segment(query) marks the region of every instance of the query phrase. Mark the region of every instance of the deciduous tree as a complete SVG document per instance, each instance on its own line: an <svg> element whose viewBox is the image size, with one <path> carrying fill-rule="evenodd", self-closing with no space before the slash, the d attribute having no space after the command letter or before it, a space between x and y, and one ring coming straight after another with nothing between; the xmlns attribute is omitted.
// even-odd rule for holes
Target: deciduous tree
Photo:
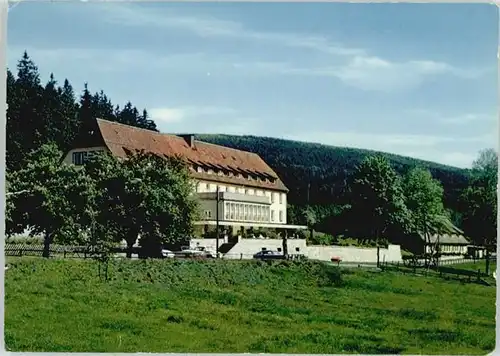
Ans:
<svg viewBox="0 0 500 356"><path fill-rule="evenodd" d="M44 246L43 257L49 257L51 244L55 241L69 244L79 242L78 239L82 237L81 231L86 228L85 223L85 212L91 200L91 189L92 183L87 176L74 166L61 164L62 154L55 144L47 144L32 152L28 157L28 164L21 169L11 174L9 187L10 191L8 195L9 203L16 219L15 227L30 228L30 235L44 235Z"/></svg>
<svg viewBox="0 0 500 356"><path fill-rule="evenodd" d="M382 156L369 156L360 164L354 174L350 189L350 204L352 207L349 213L352 225L363 226L357 231L365 231L371 235L376 241L378 247L380 238L386 234L390 228L405 229L409 221L409 215L405 203L405 198L403 192L401 178L390 165L387 159Z"/></svg>
<svg viewBox="0 0 500 356"><path fill-rule="evenodd" d="M151 154L141 152L136 154L130 153L125 160L117 160L106 153L97 155L86 165L86 171L96 183L98 194L96 211L98 211L96 223L109 232L111 238L117 241L126 240L127 246L127 256L131 257L133 246L140 234L140 243L151 257L160 252L162 244L174 242L191 234L193 227L193 222L197 216L198 210L197 202L193 193L193 185L188 172L183 163L175 159L168 159Z"/></svg>
<svg viewBox="0 0 500 356"><path fill-rule="evenodd" d="M496 151L489 149L481 151L477 159L473 164L471 185L465 189L462 195L463 211L463 223L464 229L471 238L478 244L492 245L496 242L497 228L497 185L498 157Z"/></svg>
<svg viewBox="0 0 500 356"><path fill-rule="evenodd" d="M405 175L404 184L406 203L409 213L411 224L411 231L416 234L423 235L425 244L428 245L431 234L454 233L453 225L449 219L448 214L443 204L443 189L439 181L435 180L429 171L421 168L414 168Z"/></svg>

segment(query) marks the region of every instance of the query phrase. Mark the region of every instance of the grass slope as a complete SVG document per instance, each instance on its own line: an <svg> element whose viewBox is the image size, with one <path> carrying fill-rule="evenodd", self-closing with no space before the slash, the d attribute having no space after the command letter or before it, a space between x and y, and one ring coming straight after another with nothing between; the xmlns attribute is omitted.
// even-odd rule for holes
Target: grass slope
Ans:
<svg viewBox="0 0 500 356"><path fill-rule="evenodd" d="M310 353L365 353L485 354L495 348L495 288L428 277L405 276L390 272L379 273L357 270L340 272L334 267L312 262L298 263L282 262L271 265L257 262L225 261L198 262L190 261L118 261L112 268L112 279L106 283L98 281L96 263L92 261L70 260L15 259L8 260L13 266L6 272L5 309L5 341L8 349L14 351L135 352L255 352Z"/></svg>

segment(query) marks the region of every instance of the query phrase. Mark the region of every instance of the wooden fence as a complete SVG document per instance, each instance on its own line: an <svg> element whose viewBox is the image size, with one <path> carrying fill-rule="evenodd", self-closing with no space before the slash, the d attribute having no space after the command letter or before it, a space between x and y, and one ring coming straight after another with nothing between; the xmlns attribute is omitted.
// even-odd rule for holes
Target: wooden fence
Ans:
<svg viewBox="0 0 500 356"><path fill-rule="evenodd" d="M454 259L450 260L440 261L440 265L438 267L434 266L427 267L422 263L402 263L386 263L381 265L382 270L395 270L404 274L415 274L440 276L440 277L457 279L462 281L471 282L483 282L483 277L489 277L485 272L484 267L485 259L475 260L479 264L475 270L456 268L452 266L456 264L467 263L472 263L475 261L471 259ZM490 261L496 261L496 258L491 258Z"/></svg>
<svg viewBox="0 0 500 356"><path fill-rule="evenodd" d="M49 250L51 256L57 257L70 258L90 258L92 254L92 249L88 246L78 246L56 245L51 245ZM7 243L5 246L5 256L16 256L20 257L25 256L42 257L44 246L43 244L18 244Z"/></svg>

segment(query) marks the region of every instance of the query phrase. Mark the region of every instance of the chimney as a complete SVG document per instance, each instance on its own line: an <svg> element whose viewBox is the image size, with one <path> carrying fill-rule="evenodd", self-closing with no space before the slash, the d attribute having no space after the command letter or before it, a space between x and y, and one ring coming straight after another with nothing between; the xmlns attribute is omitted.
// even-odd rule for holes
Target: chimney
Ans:
<svg viewBox="0 0 500 356"><path fill-rule="evenodd" d="M194 134L182 134L178 136L182 138L183 138L189 146L189 147L194 148Z"/></svg>

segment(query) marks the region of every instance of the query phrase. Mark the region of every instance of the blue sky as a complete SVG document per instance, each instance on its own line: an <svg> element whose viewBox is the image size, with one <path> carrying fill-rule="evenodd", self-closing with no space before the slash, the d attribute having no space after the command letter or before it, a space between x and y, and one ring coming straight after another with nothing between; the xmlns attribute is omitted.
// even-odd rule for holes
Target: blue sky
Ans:
<svg viewBox="0 0 500 356"><path fill-rule="evenodd" d="M8 65L13 69L25 48L37 64L45 81L52 71L60 82L67 77L79 93L87 81L92 91L104 90L115 104L123 105L128 100L140 108L147 108L162 132L251 134L386 151L463 167L469 166L480 149L498 146L497 116L497 87L498 9L492 4L474 4L224 3L108 3L22 2L8 14Z"/></svg>

